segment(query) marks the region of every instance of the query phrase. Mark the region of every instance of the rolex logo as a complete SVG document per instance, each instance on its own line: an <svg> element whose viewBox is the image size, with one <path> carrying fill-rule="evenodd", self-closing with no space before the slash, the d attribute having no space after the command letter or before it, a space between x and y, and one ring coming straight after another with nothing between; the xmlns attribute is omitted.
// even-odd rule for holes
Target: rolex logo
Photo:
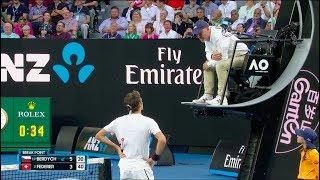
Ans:
<svg viewBox="0 0 320 180"><path fill-rule="evenodd" d="M36 105L36 103L32 101L31 100L28 104L28 109L31 111L35 109Z"/></svg>

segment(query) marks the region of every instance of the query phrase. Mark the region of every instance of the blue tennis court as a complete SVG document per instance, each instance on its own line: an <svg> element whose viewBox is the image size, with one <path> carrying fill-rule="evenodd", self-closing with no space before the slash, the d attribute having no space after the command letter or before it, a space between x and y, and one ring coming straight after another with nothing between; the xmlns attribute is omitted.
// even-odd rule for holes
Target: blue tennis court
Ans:
<svg viewBox="0 0 320 180"><path fill-rule="evenodd" d="M237 178L226 177L224 176L214 176L209 174L209 167L211 159L211 155L189 154L179 153L175 153L175 165L171 166L154 166L154 174L156 179L203 179L226 180L233 180ZM3 172L4 167L8 167L9 166L18 168L18 161L17 154L1 154L1 169ZM118 160L114 159L115 160L111 160L111 165L112 179L119 179L119 175ZM56 179L52 173L47 173L45 177L41 176L41 178L37 178L37 176L33 176L32 179ZM85 177L79 179L90 179L90 173ZM1 173L1 179L3 179L5 174ZM70 171L67 171L65 173L69 175ZM5 177L6 179L10 179L10 177Z"/></svg>

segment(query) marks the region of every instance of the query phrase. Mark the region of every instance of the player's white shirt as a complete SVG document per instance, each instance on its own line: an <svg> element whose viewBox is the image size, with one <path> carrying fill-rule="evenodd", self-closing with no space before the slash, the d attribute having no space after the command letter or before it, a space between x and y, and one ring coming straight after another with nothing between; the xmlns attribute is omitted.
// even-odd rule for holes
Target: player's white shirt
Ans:
<svg viewBox="0 0 320 180"><path fill-rule="evenodd" d="M121 149L123 149L123 152L126 156L126 158L120 158L119 164L120 170L141 170L146 169L150 167L144 159L149 159L149 148L152 134L155 134L161 131L157 123L152 119L148 117L144 116L140 114L129 114L118 118L113 121L108 125L103 128L107 131L115 133L116 137L120 144Z"/></svg>

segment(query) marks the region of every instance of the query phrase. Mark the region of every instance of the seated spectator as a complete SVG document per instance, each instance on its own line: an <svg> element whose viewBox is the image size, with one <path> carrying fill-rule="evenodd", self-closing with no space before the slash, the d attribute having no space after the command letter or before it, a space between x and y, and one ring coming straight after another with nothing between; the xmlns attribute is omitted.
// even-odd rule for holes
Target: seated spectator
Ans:
<svg viewBox="0 0 320 180"><path fill-rule="evenodd" d="M281 0L273 0L273 2L275 5L273 13L274 18L277 19L278 17L281 5Z"/></svg>
<svg viewBox="0 0 320 180"><path fill-rule="evenodd" d="M23 30L23 34L22 38L29 39L35 39L36 37L35 36L30 34L31 30L31 27L27 25L25 25L24 27L23 25L22 32Z"/></svg>
<svg viewBox="0 0 320 180"><path fill-rule="evenodd" d="M46 30L45 27L41 27L40 30L40 34L38 36L39 39L47 39L52 35L48 34L47 28Z"/></svg>
<svg viewBox="0 0 320 180"><path fill-rule="evenodd" d="M176 39L181 38L181 35L176 32L177 31L172 30L172 25L171 21L167 20L164 23L164 29L166 30L159 35L159 39Z"/></svg>
<svg viewBox="0 0 320 180"><path fill-rule="evenodd" d="M117 28L118 30L118 24L116 22L112 22L114 23L111 23L111 27L110 28L102 37L104 39L122 39L122 36L118 33Z"/></svg>
<svg viewBox="0 0 320 180"><path fill-rule="evenodd" d="M47 7L52 3L55 1L51 0L43 0L43 6ZM37 2L36 1L38 0L27 0L29 1L29 5L25 5L28 6L31 8L32 6L36 6Z"/></svg>
<svg viewBox="0 0 320 180"><path fill-rule="evenodd" d="M221 0L221 6L220 4L219 8L222 14L222 18L231 18L231 11L233 10L237 10L237 3L235 1L225 0Z"/></svg>
<svg viewBox="0 0 320 180"><path fill-rule="evenodd" d="M189 19L194 23L195 23L199 20L202 20L207 22L208 23L209 23L209 19L206 17L204 12L206 11L201 7L199 7L196 12L197 16Z"/></svg>
<svg viewBox="0 0 320 180"><path fill-rule="evenodd" d="M67 40L71 39L71 37L70 33L65 32L65 24L61 21L59 21L56 26L56 31L53 35L49 36L53 39L56 39Z"/></svg>
<svg viewBox="0 0 320 180"><path fill-rule="evenodd" d="M145 33L142 37L141 39L158 39L159 37L158 35L154 33L154 28L152 23L147 23L145 27Z"/></svg>
<svg viewBox="0 0 320 180"><path fill-rule="evenodd" d="M11 0L2 0L1 3L1 12L4 12L5 13L7 9L12 2Z"/></svg>
<svg viewBox="0 0 320 180"><path fill-rule="evenodd" d="M29 13L29 19L30 19L32 23L32 27L34 30L34 34L37 35L39 34L40 25L43 21L43 15L47 10L48 9L44 6L43 5L43 0L35 0L35 6L32 6Z"/></svg>
<svg viewBox="0 0 320 180"><path fill-rule="evenodd" d="M55 26L59 21L63 19L63 16L62 16L64 12L63 13L63 9L67 9L68 7L68 5L62 0L54 0L54 2L50 4L49 5L47 9L51 14L52 19L51 17L52 22L54 25Z"/></svg>
<svg viewBox="0 0 320 180"><path fill-rule="evenodd" d="M204 0L204 1L201 6L204 10L204 14L206 18L207 17L209 20L211 15L215 9L218 9L218 5L217 5L210 0ZM195 23L194 20L193 22Z"/></svg>
<svg viewBox="0 0 320 180"><path fill-rule="evenodd" d="M115 22L116 23L118 27L117 28L117 33L124 37L125 33L126 29L127 31L128 24L127 20L123 17L119 17L119 8L115 6L111 8L111 17L103 21L99 27L99 29L100 33L104 34L108 32L110 30L111 26L111 24Z"/></svg>
<svg viewBox="0 0 320 180"><path fill-rule="evenodd" d="M179 33L182 37L187 29L188 28L192 27L192 25L188 23L182 21L183 19L183 14L181 12L177 12L175 16L175 20L173 24L172 25L172 29L178 33Z"/></svg>
<svg viewBox="0 0 320 180"><path fill-rule="evenodd" d="M85 4L84 2L83 7L87 7L88 8L89 16L89 23L88 23L90 28L93 29L94 29L94 23L96 14L96 10L95 10L98 6L99 4L97 0L85 0Z"/></svg>
<svg viewBox="0 0 320 180"><path fill-rule="evenodd" d="M257 25L258 25L263 29L265 28L267 21L263 20L261 17L261 11L258 7L257 9L255 9L254 13L254 17L250 19L248 19L248 20L244 25L246 33L246 34L251 35L253 35L254 31L254 26Z"/></svg>
<svg viewBox="0 0 320 180"><path fill-rule="evenodd" d="M273 30L274 29L271 21L269 20L266 25L265 28L265 30Z"/></svg>
<svg viewBox="0 0 320 180"><path fill-rule="evenodd" d="M130 22L128 26L128 33L122 38L125 39L140 39L140 37L138 33L137 32L136 26L135 23L131 22Z"/></svg>
<svg viewBox="0 0 320 180"><path fill-rule="evenodd" d="M197 8L198 9L200 7L197 3L196 5L196 0L189 0L190 3L185 5L184 6L182 9L182 13L184 18L183 18L185 22L189 22L189 19L192 18L196 17Z"/></svg>
<svg viewBox="0 0 320 180"><path fill-rule="evenodd" d="M255 3L254 5L255 0L246 0L246 4L243 6L241 6L238 13L239 13L239 19L240 19L244 22L245 22L249 19L253 18L254 12L255 8L256 10Z"/></svg>
<svg viewBox="0 0 320 180"><path fill-rule="evenodd" d="M122 17L126 18L126 19L129 23L132 19L133 12L136 10L140 10L140 8L136 6L135 5L135 1L133 0L127 0L128 4L129 2L129 7L125 8L122 13Z"/></svg>
<svg viewBox="0 0 320 180"><path fill-rule="evenodd" d="M192 32L192 28L187 28L187 29L184 34L183 37L185 39L192 39L194 37Z"/></svg>
<svg viewBox="0 0 320 180"><path fill-rule="evenodd" d="M14 33L19 35L21 38L23 35L23 33L22 28L26 25L30 26L31 27L32 27L32 24L31 23L27 21L27 19L22 16L21 18L20 16L18 23L15 23L13 27L14 27ZM31 28L31 33L32 35L34 34L32 29Z"/></svg>
<svg viewBox="0 0 320 180"><path fill-rule="evenodd" d="M160 20L160 14L161 10L165 10L167 11L167 15L166 20L170 20L172 23L174 20L174 9L171 7L165 4L166 0L156 0L156 4L158 9L156 19L159 20Z"/></svg>
<svg viewBox="0 0 320 180"><path fill-rule="evenodd" d="M153 4L153 0L145 0L145 4L142 8L141 6L141 12L142 20L146 22L149 22L153 23L156 19L157 12L158 10L156 6L154 5Z"/></svg>
<svg viewBox="0 0 320 180"><path fill-rule="evenodd" d="M236 28L236 33L239 35L241 35L245 33L245 31L244 24L240 23L239 23Z"/></svg>
<svg viewBox="0 0 320 180"><path fill-rule="evenodd" d="M20 3L20 0L13 0L13 4L8 7L7 12L7 22L13 24L19 21L20 17L25 17L23 18L27 19L28 13L28 8Z"/></svg>
<svg viewBox="0 0 320 180"><path fill-rule="evenodd" d="M261 0L256 4L255 8L260 8L261 12L261 18L265 20L266 21L268 21L273 15L275 7L275 5L272 1L268 0Z"/></svg>
<svg viewBox="0 0 320 180"><path fill-rule="evenodd" d="M8 23L4 23L4 27L3 28L4 32L2 33L1 34L1 38L20 38L19 35L16 34L12 32L12 24Z"/></svg>
<svg viewBox="0 0 320 180"><path fill-rule="evenodd" d="M231 13L231 18L230 20L231 26L230 26L232 31L235 31L237 26L239 23L243 23L242 19L239 19L239 15L237 10L232 10Z"/></svg>
<svg viewBox="0 0 320 180"><path fill-rule="evenodd" d="M220 9L217 9L213 11L212 17L210 21L209 21L212 26L221 26L222 22L222 13Z"/></svg>
<svg viewBox="0 0 320 180"><path fill-rule="evenodd" d="M6 19L4 15L3 14L5 13L1 12L1 34L3 32L3 28L4 24L6 21Z"/></svg>
<svg viewBox="0 0 320 180"><path fill-rule="evenodd" d="M74 5L71 9L71 13L72 12L78 24L77 26L78 28L77 33L78 31L77 35L81 36L83 39L87 39L89 30L90 17L89 12L89 8L82 5L85 3L85 0L75 0L75 7Z"/></svg>
<svg viewBox="0 0 320 180"><path fill-rule="evenodd" d="M164 25L163 25L166 20L167 15L167 11L165 10L161 10L160 14L160 18L159 22L158 20L153 23L153 26L156 33L157 34L159 35L160 34L163 32L164 32Z"/></svg>
<svg viewBox="0 0 320 180"><path fill-rule="evenodd" d="M144 33L146 22L142 20L141 14L139 10L135 10L133 13L132 19L131 23L132 22L135 24L137 33L140 35L142 35Z"/></svg>
<svg viewBox="0 0 320 180"><path fill-rule="evenodd" d="M78 23L76 19L73 18L73 14L69 10L65 8L63 11L64 12L63 15L63 19L60 21L63 22L65 26L64 27L65 32L69 33L70 34L72 39L78 38L77 37Z"/></svg>
<svg viewBox="0 0 320 180"><path fill-rule="evenodd" d="M253 37L254 36L255 37L259 37L261 34L261 27L257 24L253 27L254 29Z"/></svg>
<svg viewBox="0 0 320 180"><path fill-rule="evenodd" d="M184 4L184 0L168 0L167 3L167 5L171 7L176 11L177 10L181 10L183 8Z"/></svg>
<svg viewBox="0 0 320 180"><path fill-rule="evenodd" d="M54 27L52 23L51 22L51 17L49 12L45 12L43 18L44 19L42 23L40 24L39 33L40 31L39 36L40 37L44 38L49 36L53 34L54 29L53 29Z"/></svg>

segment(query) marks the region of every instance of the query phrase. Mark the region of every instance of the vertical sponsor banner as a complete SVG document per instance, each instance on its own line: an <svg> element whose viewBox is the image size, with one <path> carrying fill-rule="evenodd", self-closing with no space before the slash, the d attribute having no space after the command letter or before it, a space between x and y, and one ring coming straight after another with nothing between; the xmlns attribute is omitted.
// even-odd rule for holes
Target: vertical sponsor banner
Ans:
<svg viewBox="0 0 320 180"><path fill-rule="evenodd" d="M290 179L294 179L297 177L300 157L300 149L303 147L297 143L297 137L295 133L295 128L311 128L318 132L319 126L319 78L312 72L308 70L300 70L299 74L295 78L292 82L290 86L289 91L281 118L280 117L281 122L280 127L278 131L276 142L271 163L271 168L272 170L269 175L269 179L275 179L279 178Z"/></svg>
<svg viewBox="0 0 320 180"><path fill-rule="evenodd" d="M307 70L301 70L297 77L292 81L288 96L286 105L282 117L282 121L275 149L275 154L282 154L289 153L298 149L301 147L296 141L295 129L311 128L312 129L317 130L319 123L319 81L318 77L311 72Z"/></svg>

